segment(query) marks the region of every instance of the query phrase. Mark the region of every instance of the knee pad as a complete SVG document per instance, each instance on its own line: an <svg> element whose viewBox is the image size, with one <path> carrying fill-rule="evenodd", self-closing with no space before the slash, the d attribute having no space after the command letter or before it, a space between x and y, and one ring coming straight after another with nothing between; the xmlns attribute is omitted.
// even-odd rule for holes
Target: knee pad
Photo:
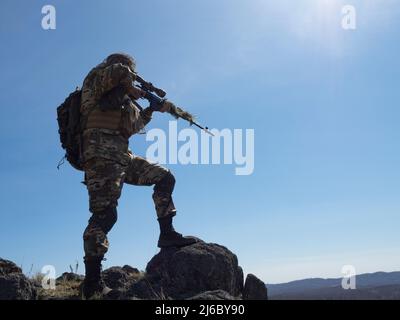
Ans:
<svg viewBox="0 0 400 320"><path fill-rule="evenodd" d="M175 184L176 181L174 176L173 175L170 171L167 171L166 173L160 181L155 184L154 191L157 192L163 192L167 193L172 194Z"/></svg>
<svg viewBox="0 0 400 320"><path fill-rule="evenodd" d="M90 219L88 224L93 223L99 226L104 233L107 234L111 229L116 222L117 220L117 211L116 207L110 207L106 209L105 210L93 213L92 217Z"/></svg>

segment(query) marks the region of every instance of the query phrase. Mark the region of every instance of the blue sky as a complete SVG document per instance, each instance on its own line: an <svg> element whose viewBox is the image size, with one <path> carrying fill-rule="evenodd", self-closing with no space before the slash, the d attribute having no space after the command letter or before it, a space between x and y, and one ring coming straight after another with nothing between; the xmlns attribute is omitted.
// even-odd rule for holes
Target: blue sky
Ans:
<svg viewBox="0 0 400 320"><path fill-rule="evenodd" d="M255 129L255 172L249 176L234 176L234 165L168 165L178 179L174 194L178 212L176 228L183 233L196 235L207 241L223 244L237 254L244 271L254 273L268 283L281 282L307 277L338 277L344 264L353 264L358 272L399 270L400 258L399 212L400 172L398 86L399 71L400 3L392 0L336 1L323 0L281 1L183 0L117 1L17 1L1 2L0 31L1 51L0 104L2 112L0 131L1 214L0 235L0 256L22 265L26 273L39 271L43 265L54 265L59 275L78 260L83 273L81 235L89 217L86 188L81 184L82 174L65 165L58 171L55 166L63 154L57 135L56 108L70 91L80 84L88 71L113 51L126 51L136 58L138 72L168 92L168 97L199 116L199 120L212 128ZM151 197L151 188L125 186L119 207L119 220L109 235L111 246L104 266L129 264L142 269L157 250L158 227ZM341 9L344 4L354 5L357 11L357 30L346 31L341 28ZM41 7L47 4L55 5L57 15L57 29L46 31L41 28ZM131 147L136 154L144 155L149 144L143 135L130 139ZM149 127L167 129L169 116L157 114Z"/></svg>

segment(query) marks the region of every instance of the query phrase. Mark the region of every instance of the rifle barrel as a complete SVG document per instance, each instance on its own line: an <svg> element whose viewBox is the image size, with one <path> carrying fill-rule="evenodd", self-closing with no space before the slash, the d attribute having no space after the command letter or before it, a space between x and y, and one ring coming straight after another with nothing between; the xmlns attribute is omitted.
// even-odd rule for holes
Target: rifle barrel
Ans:
<svg viewBox="0 0 400 320"><path fill-rule="evenodd" d="M192 124L193 124L204 131L212 136L215 136L211 131L210 132L208 127L203 127L197 123L196 122L192 122Z"/></svg>

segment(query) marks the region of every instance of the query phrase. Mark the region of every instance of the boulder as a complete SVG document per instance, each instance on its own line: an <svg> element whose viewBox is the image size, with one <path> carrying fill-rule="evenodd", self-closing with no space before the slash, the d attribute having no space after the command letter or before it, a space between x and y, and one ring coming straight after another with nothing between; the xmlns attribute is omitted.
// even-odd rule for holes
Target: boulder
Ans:
<svg viewBox="0 0 400 320"><path fill-rule="evenodd" d="M11 261L3 259L0 258L0 275L7 275L13 273L22 273L22 269L16 265L16 264Z"/></svg>
<svg viewBox="0 0 400 320"><path fill-rule="evenodd" d="M84 279L84 277L85 276L74 273L68 272L64 272L61 276L56 279L56 283L63 281L77 281L77 282L85 280Z"/></svg>
<svg viewBox="0 0 400 320"><path fill-rule="evenodd" d="M27 300L36 299L37 295L37 291L34 284L23 274L21 269L14 263L8 260L0 259L0 300Z"/></svg>
<svg viewBox="0 0 400 320"><path fill-rule="evenodd" d="M238 263L236 255L221 245L200 241L192 245L180 248L169 248L161 249L159 253L153 257L146 267L146 276L137 283L132 286L129 291L130 295L142 299L186 299L208 291L222 290L231 296L236 297L241 295L243 288L243 272Z"/></svg>
<svg viewBox="0 0 400 320"><path fill-rule="evenodd" d="M103 271L102 274L103 279L107 286L113 289L121 291L126 291L126 289L139 279L141 274L139 270L130 266L126 265L122 267L117 266L111 267Z"/></svg>
<svg viewBox="0 0 400 320"><path fill-rule="evenodd" d="M122 268L127 274L136 275L140 274L140 271L138 269L128 265L124 265Z"/></svg>
<svg viewBox="0 0 400 320"><path fill-rule="evenodd" d="M268 299L267 290L265 283L252 274L248 274L246 278L246 279L243 292L243 299L246 300L266 300Z"/></svg>

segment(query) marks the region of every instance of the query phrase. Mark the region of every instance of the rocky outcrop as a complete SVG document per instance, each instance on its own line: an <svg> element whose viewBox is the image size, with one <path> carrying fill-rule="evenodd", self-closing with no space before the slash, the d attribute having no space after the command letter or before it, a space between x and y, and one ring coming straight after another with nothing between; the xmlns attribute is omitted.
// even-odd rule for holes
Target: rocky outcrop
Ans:
<svg viewBox="0 0 400 320"><path fill-rule="evenodd" d="M21 269L14 263L10 261L6 260L0 258L0 300L29 300L36 299L37 295L37 291L33 283L23 274Z"/></svg>
<svg viewBox="0 0 400 320"><path fill-rule="evenodd" d="M243 299L246 300L266 300L268 299L267 290L265 283L252 274L248 274L246 278L246 279L243 292Z"/></svg>
<svg viewBox="0 0 400 320"><path fill-rule="evenodd" d="M252 274L248 275L244 285L242 268L238 264L237 256L225 247L214 243L208 243L200 240L192 245L180 248L171 248L161 249L159 253L153 257L147 265L146 272L141 272L137 269L127 265L122 267L114 266L103 271L102 276L107 286L113 289L113 294L104 298L111 299L177 299L200 300L231 300L244 299L259 300L267 299L267 290L264 283ZM0 299L36 299L39 291L39 299L82 299L78 291L84 276L71 273L64 273L56 280L56 290L48 290L36 289L32 282L23 275L21 269L10 261L0 259Z"/></svg>

